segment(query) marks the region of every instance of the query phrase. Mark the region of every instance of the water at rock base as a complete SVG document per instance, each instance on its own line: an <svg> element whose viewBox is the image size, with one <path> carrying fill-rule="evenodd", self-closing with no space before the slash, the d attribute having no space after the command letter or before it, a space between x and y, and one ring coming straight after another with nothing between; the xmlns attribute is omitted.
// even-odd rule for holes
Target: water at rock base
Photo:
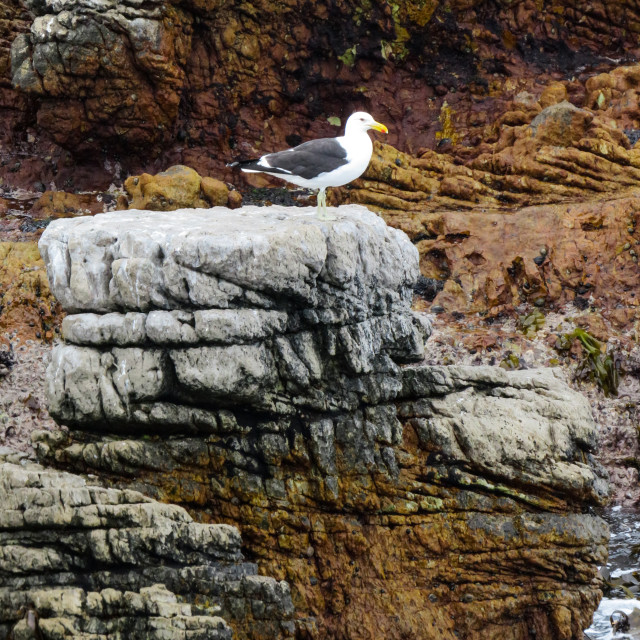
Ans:
<svg viewBox="0 0 640 640"><path fill-rule="evenodd" d="M614 507L603 515L610 525L611 535L609 547L609 558L606 566L600 569L603 575L612 586L607 588L605 595L594 615L592 624L585 632L585 640L640 640L640 509L624 509L620 507ZM628 631L614 633L610 623L610 616L615 611L622 611L630 617L631 626ZM628 597L632 593L634 598Z"/></svg>

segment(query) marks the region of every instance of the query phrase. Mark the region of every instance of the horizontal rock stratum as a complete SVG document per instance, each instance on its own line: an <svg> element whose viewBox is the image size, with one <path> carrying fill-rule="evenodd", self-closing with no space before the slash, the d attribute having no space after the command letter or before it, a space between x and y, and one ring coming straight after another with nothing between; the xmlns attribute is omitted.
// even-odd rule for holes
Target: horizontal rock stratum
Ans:
<svg viewBox="0 0 640 640"><path fill-rule="evenodd" d="M240 550L241 538L235 526L196 523L181 506L161 504L135 491L112 489L72 474L42 468L1 447L0 458L0 638L80 639L104 640L115 637L166 640L227 640L248 637L226 623L242 613L242 626L252 638L258 635L251 629L270 630L270 637L290 637L293 628L291 599L288 584L258 575L255 563L245 562Z"/></svg>
<svg viewBox="0 0 640 640"><path fill-rule="evenodd" d="M407 237L361 206L334 208L335 222L318 221L311 209L273 207L166 212L130 211L52 222L39 242L53 292L69 313L62 326L66 342L55 347L47 380L50 413L69 430L39 434L35 445L42 462L70 471L92 473L112 486L185 507L196 520L240 527L245 557L257 562L260 572L291 585L297 638L386 639L580 640L600 597L596 573L606 554L607 528L589 508L606 500L607 485L592 457L596 432L588 403L550 370L508 373L496 367L421 366L429 320L411 311L412 287L418 275L418 253ZM275 636L244 628L238 613L229 624L250 638Z"/></svg>

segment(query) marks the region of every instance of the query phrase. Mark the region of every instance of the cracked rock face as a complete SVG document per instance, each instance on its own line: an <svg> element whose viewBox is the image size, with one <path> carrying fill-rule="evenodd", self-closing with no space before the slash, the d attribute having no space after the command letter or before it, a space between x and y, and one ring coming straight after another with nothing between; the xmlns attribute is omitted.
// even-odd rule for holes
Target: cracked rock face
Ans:
<svg viewBox="0 0 640 640"><path fill-rule="evenodd" d="M234 637L252 637L251 628L271 628L272 637L288 637L293 626L289 619L293 611L288 584L256 575L256 565L245 561L240 551L241 537L235 526L195 523L183 508L157 502L135 491L95 486L78 476L12 460L16 455L0 450L0 637L51 639L128 637L133 638L230 640ZM234 633L233 620L241 610L243 631Z"/></svg>
<svg viewBox="0 0 640 640"><path fill-rule="evenodd" d="M319 412L331 406L345 410L357 407L364 395L394 396L397 386L398 363L420 360L428 327L410 312L411 284L417 276L417 252L405 236L362 207L345 207L335 224L321 224L309 210L293 214L248 207L233 213L227 209L165 213L119 212L50 227L40 244L54 293L69 311L92 311L66 316L63 330L69 344L54 350L49 381L50 413L67 424L81 424L105 418L114 423L148 423L150 411L163 407L185 426L211 402L227 406L242 403L258 409L291 415L302 405ZM377 372L388 374L383 385L374 381ZM331 398L321 392L322 385L332 388Z"/></svg>
<svg viewBox="0 0 640 640"><path fill-rule="evenodd" d="M33 126L30 113L37 112L36 130L78 156L78 164L106 157L113 161L135 155L137 167L149 171L150 157L167 156L207 174L218 174L236 151L277 150L290 138L292 144L333 133L326 117L345 117L360 107L371 105L382 111L396 146L416 152L422 147L461 140L473 148L496 116L523 109L558 78L568 78L573 101L607 109L617 88L609 82L593 95L593 87L581 86L586 78L603 69L611 69L619 59L638 59L638 7L630 0L561 1L551 5L524 0L489 5L478 0L414 0L394 5L343 0L306 6L295 0L254 2L249 5L207 0L192 0L171 4L154 1L25 0L29 13L19 11L12 0L3 0L0 15L0 83L16 88L2 93L16 104L3 112L23 129ZM636 96L626 97L621 107L625 121L637 120ZM523 93L523 105L513 109L514 99ZM82 181L95 180L95 171L84 174ZM78 165L68 174L77 177ZM39 171L52 171L42 163Z"/></svg>
<svg viewBox="0 0 640 640"><path fill-rule="evenodd" d="M319 222L310 209L252 208L161 213L130 211L51 223L39 242L53 291L70 313L64 322L65 343L55 348L48 374L49 412L70 430L38 435L35 446L42 460L67 469L90 470L119 488L134 489L165 502L182 504L201 520L240 525L246 554L257 562L262 572L291 584L298 638L463 638L483 640L580 639L600 596L595 571L606 554L607 528L588 508L606 500L607 484L591 457L596 430L587 402L550 371L507 372L495 367L420 366L431 325L411 309L411 288L418 275L418 253L407 237L361 207L334 208L335 222Z"/></svg>
<svg viewBox="0 0 640 640"><path fill-rule="evenodd" d="M11 68L13 85L20 91L43 99L38 114L38 125L60 144L75 144L79 152L90 150L98 131L102 140L147 147L168 141L177 114L184 77L184 63L191 47L191 15L179 8L154 2L144 6L135 1L126 3L55 0L42 2L35 0L24 3L35 16L29 33L21 33L14 40L11 49Z"/></svg>

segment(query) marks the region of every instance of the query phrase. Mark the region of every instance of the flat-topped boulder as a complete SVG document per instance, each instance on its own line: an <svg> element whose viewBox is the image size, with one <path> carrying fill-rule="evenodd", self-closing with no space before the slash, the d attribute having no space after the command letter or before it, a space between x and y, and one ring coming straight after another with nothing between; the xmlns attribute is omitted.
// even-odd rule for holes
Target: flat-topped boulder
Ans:
<svg viewBox="0 0 640 640"><path fill-rule="evenodd" d="M129 211L51 223L40 242L53 290L69 313L63 324L65 342L55 347L46 380L50 413L69 430L38 434L35 445L42 462L108 479L113 486L186 507L197 519L240 526L246 555L267 575L289 582L295 607L296 636L302 638L402 637L483 640L580 639L600 598L596 568L606 555L607 525L588 509L606 501L607 483L593 457L595 427L587 401L551 370L510 372L494 367L428 366L421 363L431 328L428 318L411 310L412 287L418 275L418 253L408 239L365 208L353 206L332 209L335 221L318 220L314 210L278 207L159 212Z"/></svg>
<svg viewBox="0 0 640 640"><path fill-rule="evenodd" d="M277 308L287 304L320 309L335 296L342 295L346 312L380 311L393 305L402 291L411 286L417 277L417 251L405 234L386 225L383 220L363 207L346 206L337 209L336 221L328 223L319 219L312 208L245 207L234 211L222 207L164 212L131 210L69 220L65 224L51 223L40 241L39 247L47 266L52 291L68 312L147 311L153 309L216 308L220 309L248 307Z"/></svg>
<svg viewBox="0 0 640 640"><path fill-rule="evenodd" d="M76 424L104 419L114 423L147 423L150 411L171 413L176 424L187 425L196 406L203 415L212 400L227 405L242 401L262 410L294 413L295 405L324 410L330 397L317 391L320 383L332 388L331 403L344 409L357 407L364 394L395 394L372 381L373 372L386 376L386 386L397 387L398 363L421 360L430 323L411 312L412 285L417 276L417 251L404 234L387 226L382 219L360 206L339 208L335 222L319 221L313 209L287 209L249 207L234 211L222 208L168 212L126 211L50 224L40 243L52 288L69 313L62 327L67 344L55 349L51 369L60 373L49 377L50 413L65 423ZM369 378L368 390L361 386Z"/></svg>

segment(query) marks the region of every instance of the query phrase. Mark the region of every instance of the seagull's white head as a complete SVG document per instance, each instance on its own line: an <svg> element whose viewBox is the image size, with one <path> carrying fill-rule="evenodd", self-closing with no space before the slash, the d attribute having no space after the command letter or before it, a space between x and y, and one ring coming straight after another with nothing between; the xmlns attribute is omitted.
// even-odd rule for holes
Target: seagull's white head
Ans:
<svg viewBox="0 0 640 640"><path fill-rule="evenodd" d="M355 112L347 119L345 130L345 135L349 135L350 132L354 133L361 131L365 131L372 129L385 133L389 133L386 126L374 120L372 116L365 112Z"/></svg>

